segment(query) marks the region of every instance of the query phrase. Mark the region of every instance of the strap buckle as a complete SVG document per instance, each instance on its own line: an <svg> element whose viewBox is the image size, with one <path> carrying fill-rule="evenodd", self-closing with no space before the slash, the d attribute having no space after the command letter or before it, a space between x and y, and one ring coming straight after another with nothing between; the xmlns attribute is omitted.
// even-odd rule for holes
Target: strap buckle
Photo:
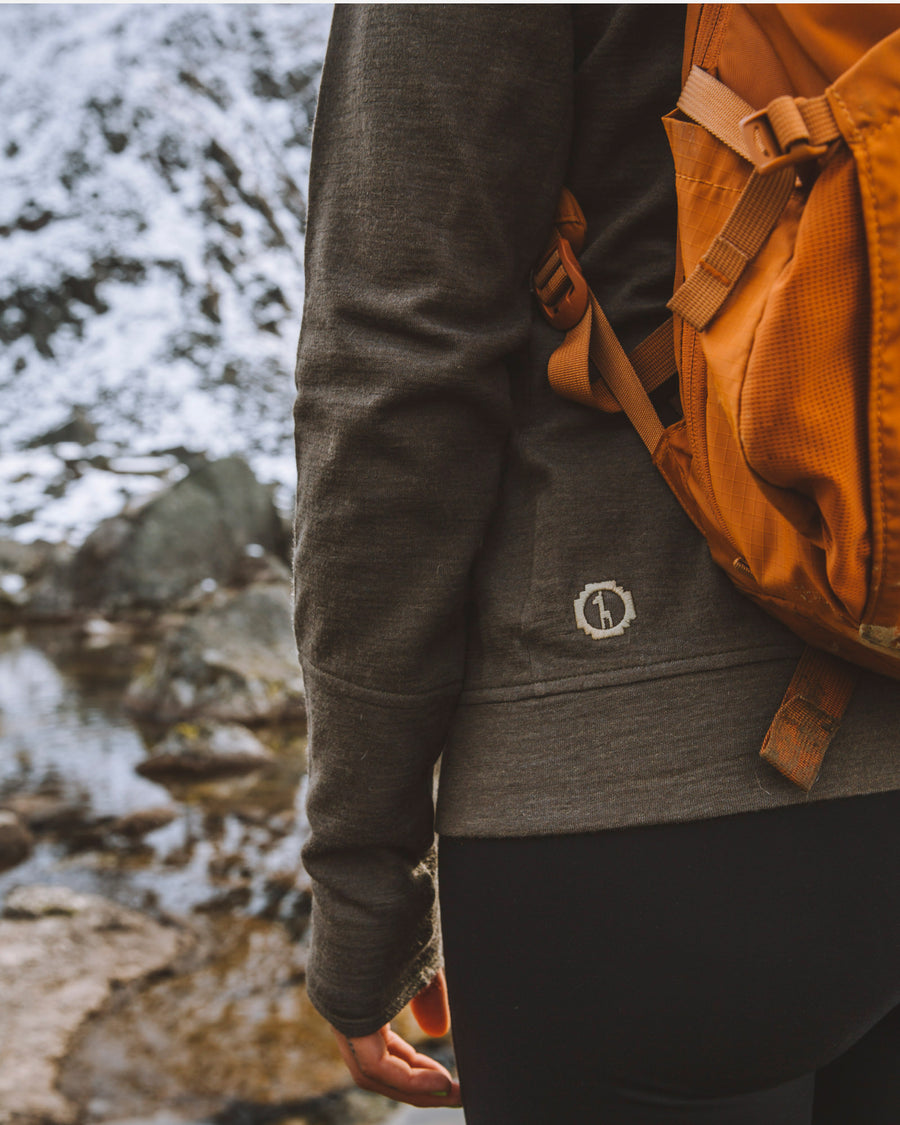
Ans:
<svg viewBox="0 0 900 1125"><path fill-rule="evenodd" d="M589 290L570 242L555 232L552 240L533 276L534 290L544 316L553 327L566 332L577 325L586 313L589 302Z"/></svg>
<svg viewBox="0 0 900 1125"><path fill-rule="evenodd" d="M766 174L779 168L820 157L828 151L829 144L811 144L800 110L796 109L796 116L800 126L785 148L780 141L769 115L769 110L781 102L794 101L789 98L778 98L772 105L743 117L738 123L751 158L760 174Z"/></svg>

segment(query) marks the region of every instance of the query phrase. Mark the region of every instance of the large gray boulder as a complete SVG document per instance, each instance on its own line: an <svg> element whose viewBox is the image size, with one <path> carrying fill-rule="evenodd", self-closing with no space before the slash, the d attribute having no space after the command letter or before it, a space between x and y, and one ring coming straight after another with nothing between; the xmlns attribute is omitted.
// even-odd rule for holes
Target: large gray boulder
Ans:
<svg viewBox="0 0 900 1125"><path fill-rule="evenodd" d="M72 562L71 581L75 605L110 612L142 607L159 608L180 599L205 581L228 583L250 544L277 555L285 553L284 527L272 501L271 488L261 485L241 457L230 457L204 465L141 506L102 522L81 546Z"/></svg>
<svg viewBox="0 0 900 1125"><path fill-rule="evenodd" d="M292 623L290 588L287 583L255 585L226 596L220 603L199 611L162 641L151 669L135 678L126 693L126 705L135 712L166 724L189 719L207 719L245 723L271 722L304 716L302 676L297 658Z"/></svg>

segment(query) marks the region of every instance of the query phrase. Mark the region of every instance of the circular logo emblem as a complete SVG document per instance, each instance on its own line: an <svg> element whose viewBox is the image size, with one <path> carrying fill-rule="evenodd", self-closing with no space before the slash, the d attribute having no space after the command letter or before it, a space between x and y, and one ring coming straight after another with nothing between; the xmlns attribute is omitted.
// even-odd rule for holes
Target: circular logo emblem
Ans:
<svg viewBox="0 0 900 1125"><path fill-rule="evenodd" d="M586 585L574 603L576 621L578 628L591 638L600 639L622 635L636 617L631 593L623 589L611 580Z"/></svg>

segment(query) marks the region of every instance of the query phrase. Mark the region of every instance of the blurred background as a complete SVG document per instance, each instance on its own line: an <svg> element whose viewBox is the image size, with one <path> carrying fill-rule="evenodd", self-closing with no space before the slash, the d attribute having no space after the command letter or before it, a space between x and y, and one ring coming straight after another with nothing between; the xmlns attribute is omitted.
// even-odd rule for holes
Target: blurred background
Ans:
<svg viewBox="0 0 900 1125"><path fill-rule="evenodd" d="M302 1125L389 1121L396 1125L461 1122L461 1113L408 1111L349 1087L330 1036L307 1002L304 985L309 892L298 858L304 837L305 715L290 620L290 510L293 490L292 371L303 299L303 245L310 136L331 11L329 5L10 5L0 6L0 996L0 1125ZM449 1062L448 1043L423 1046Z"/></svg>

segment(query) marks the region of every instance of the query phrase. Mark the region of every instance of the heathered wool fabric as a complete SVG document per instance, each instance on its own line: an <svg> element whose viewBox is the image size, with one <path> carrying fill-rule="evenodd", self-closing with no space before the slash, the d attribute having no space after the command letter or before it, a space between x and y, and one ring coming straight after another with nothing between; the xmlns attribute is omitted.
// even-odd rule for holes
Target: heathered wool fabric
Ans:
<svg viewBox="0 0 900 1125"><path fill-rule="evenodd" d="M584 271L628 349L664 319L674 263L674 182L660 117L677 100L684 11L677 6L337 6L322 83L311 166L306 299L297 366L296 624L310 717L309 839L303 854L315 888L308 992L321 1014L347 1035L364 1035L383 1025L433 974L440 960L434 887L433 769L442 752L437 824L441 833L460 836L542 835L703 818L900 787L900 693L894 683L864 676L812 794L804 795L758 760L758 749L802 649L797 639L736 594L663 483L629 424L556 398L546 383L546 360L561 338L539 318L529 291L529 271L546 238L562 183L575 191L589 222ZM621 626L629 599L634 618Z"/></svg>

